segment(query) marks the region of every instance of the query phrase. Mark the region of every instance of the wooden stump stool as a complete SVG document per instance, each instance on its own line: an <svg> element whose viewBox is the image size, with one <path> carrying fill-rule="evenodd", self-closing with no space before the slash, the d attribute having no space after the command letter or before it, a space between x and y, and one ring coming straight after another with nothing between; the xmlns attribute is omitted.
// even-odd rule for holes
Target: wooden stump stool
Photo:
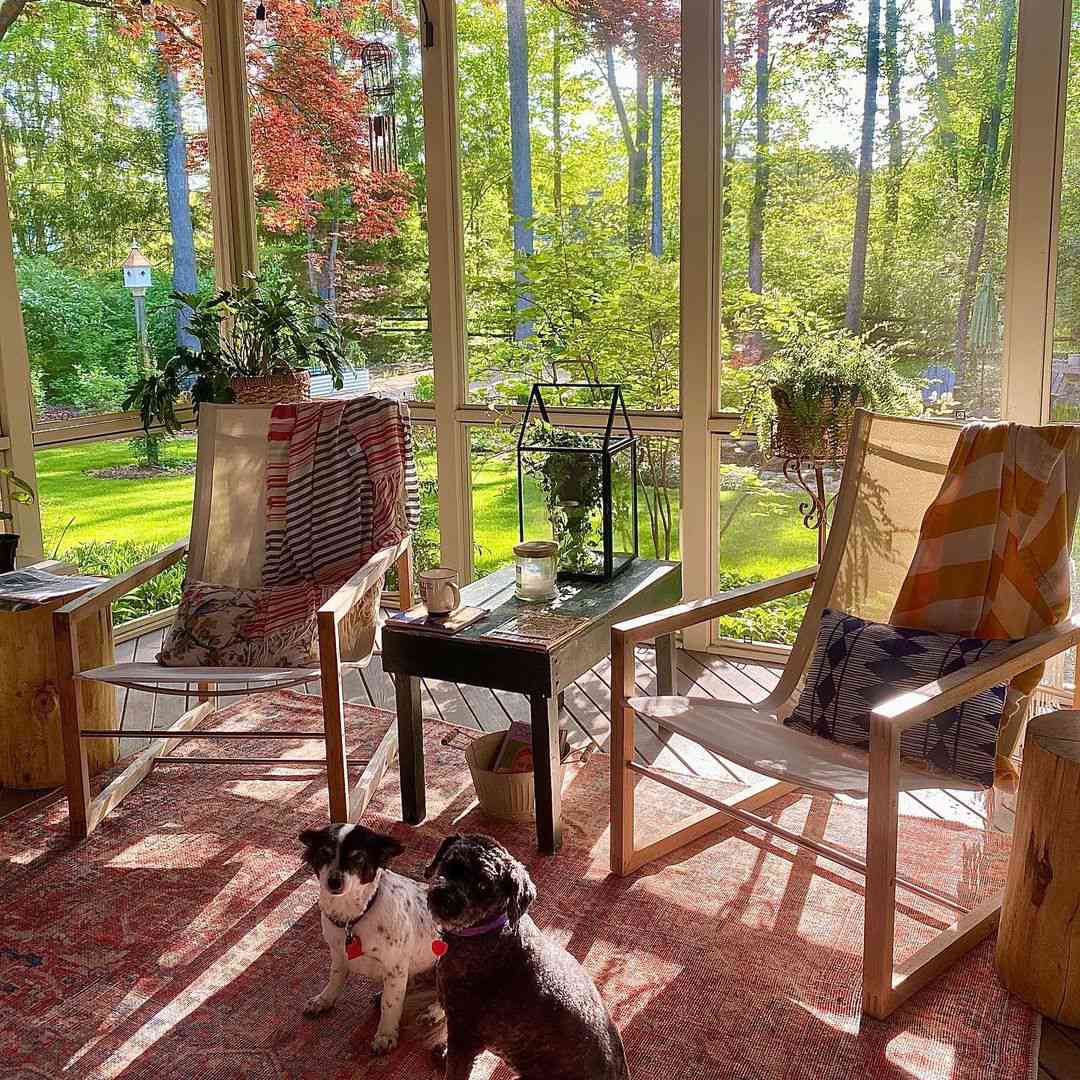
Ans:
<svg viewBox="0 0 1080 1080"><path fill-rule="evenodd" d="M1080 1026L1080 711L1059 711L1031 720L1025 745L1013 843L1001 916L996 956L998 972L1005 986L1048 1017L1068 1026Z"/></svg>
<svg viewBox="0 0 1080 1080"><path fill-rule="evenodd" d="M18 789L34 789L61 786L65 780L65 764L60 722L56 653L53 628L53 611L63 601L54 601L26 611L0 611L0 786ZM109 608L79 626L79 650L85 669L113 663L113 641ZM85 728L117 729L116 691L110 686L86 682L81 684ZM102 738L88 741L89 770L92 774L115 763L118 755L118 739Z"/></svg>

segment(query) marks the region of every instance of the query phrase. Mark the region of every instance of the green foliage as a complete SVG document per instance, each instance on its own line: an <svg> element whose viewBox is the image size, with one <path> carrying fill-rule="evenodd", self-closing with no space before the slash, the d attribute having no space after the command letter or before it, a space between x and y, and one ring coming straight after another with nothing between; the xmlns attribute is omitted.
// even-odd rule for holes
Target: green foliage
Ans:
<svg viewBox="0 0 1080 1080"><path fill-rule="evenodd" d="M171 433L180 429L174 406L186 389L186 380L194 379L189 392L196 409L201 402L232 402L231 379L322 367L331 374L335 388L342 388L344 371L349 366L344 339L333 315L318 306L283 275L274 274L233 290L225 290L209 296L177 293L173 296L192 310L187 332L200 343L197 351L181 344L169 359L138 379L131 387L123 408L137 408L147 430L157 420Z"/></svg>
<svg viewBox="0 0 1080 1080"><path fill-rule="evenodd" d="M744 406L743 423L754 428L762 448L770 443L778 396L784 403L805 435L806 446L825 447L835 435L839 417L856 405L904 416L919 411L919 402L915 386L897 373L886 350L843 330L816 334L803 334L785 344L764 362L749 369L749 391Z"/></svg>
<svg viewBox="0 0 1080 1080"><path fill-rule="evenodd" d="M34 492L30 485L17 476L11 468L6 466L0 466L0 482L6 483L8 499L12 502L28 505L35 501ZM0 521L12 521L14 517L11 513L0 508Z"/></svg>
<svg viewBox="0 0 1080 1080"><path fill-rule="evenodd" d="M808 591L779 599L731 615L720 617L717 621L720 636L741 641L786 644L793 644L803 620L809 598ZM717 591L723 592L744 587L764 579L759 577L743 575L735 572L723 571L717 577Z"/></svg>
<svg viewBox="0 0 1080 1080"><path fill-rule="evenodd" d="M92 541L77 544L63 551L61 557L79 567L82 573L111 578L124 572L161 551L161 545L128 541ZM181 561L114 602L112 608L113 625L117 625L178 604L180 599L186 563Z"/></svg>

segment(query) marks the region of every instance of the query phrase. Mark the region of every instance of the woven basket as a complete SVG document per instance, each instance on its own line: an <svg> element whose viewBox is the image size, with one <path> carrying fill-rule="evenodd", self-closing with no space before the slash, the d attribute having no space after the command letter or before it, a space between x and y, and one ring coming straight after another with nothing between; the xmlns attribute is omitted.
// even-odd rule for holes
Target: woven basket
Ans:
<svg viewBox="0 0 1080 1080"><path fill-rule="evenodd" d="M305 370L293 370L268 375L252 377L235 377L229 381L237 403L265 405L298 403L310 399L310 374Z"/></svg>
<svg viewBox="0 0 1080 1080"><path fill-rule="evenodd" d="M787 395L781 388L773 387L771 392L776 408L776 417L773 428L771 449L774 457L789 459L795 458L810 462L840 462L844 459L856 410L860 407L862 400L857 388L852 387L848 397L822 406L819 425L810 430L796 418Z"/></svg>
<svg viewBox="0 0 1080 1080"><path fill-rule="evenodd" d="M533 773L496 773L489 770L505 736L505 731L489 733L474 739L464 751L481 810L490 817L500 820L521 823L535 820L535 791ZM565 766L560 764L558 784L563 782Z"/></svg>

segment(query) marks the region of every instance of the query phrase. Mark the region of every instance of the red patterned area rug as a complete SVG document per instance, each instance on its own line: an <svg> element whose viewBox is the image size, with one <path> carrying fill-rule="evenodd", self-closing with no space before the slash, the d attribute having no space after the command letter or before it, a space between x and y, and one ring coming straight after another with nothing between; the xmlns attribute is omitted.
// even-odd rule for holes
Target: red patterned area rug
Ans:
<svg viewBox="0 0 1080 1080"><path fill-rule="evenodd" d="M0 1078L356 1078L411 1080L432 1075L421 1033L408 1027L396 1052L382 1060L368 1053L376 1022L370 986L354 978L331 1013L307 1020L302 1005L324 984L328 956L319 931L316 884L300 867L296 833L325 818L325 787L317 772L178 765L156 770L82 846L69 847L63 800L38 802L0 821ZM604 757L569 771L564 795L565 847L556 859L537 857L531 828L491 823L479 816L460 749L442 744L449 728L432 722L427 728L429 820L418 830L400 824L396 769L387 777L364 821L399 837L407 847L397 869L417 872L449 831L490 831L528 863L540 892L531 914L587 965L622 1030L635 1080L1018 1080L1032 1076L1039 1032L1037 1016L1001 988L992 970L992 943L984 944L883 1023L859 1018L862 899L858 879L736 827L624 880L607 873L608 775ZM902 842L912 856L905 867L942 887L980 891L999 880L1001 861L974 829L905 821ZM856 847L866 823L862 809L795 794L774 807L783 824ZM230 726L318 728L318 700L286 693L257 699L218 714ZM942 912L902 900L897 921L904 951L942 925ZM373 709L352 707L347 720L352 751L369 753L392 718ZM667 790L641 783L638 821L666 820L683 811ZM487 1057L474 1069L474 1079L509 1080L506 1067ZM311 741L275 747L282 756L321 756L322 745ZM221 753L205 741L188 743L184 753ZM264 742L238 746L236 753L267 754ZM945 854L957 855L957 871L944 869Z"/></svg>

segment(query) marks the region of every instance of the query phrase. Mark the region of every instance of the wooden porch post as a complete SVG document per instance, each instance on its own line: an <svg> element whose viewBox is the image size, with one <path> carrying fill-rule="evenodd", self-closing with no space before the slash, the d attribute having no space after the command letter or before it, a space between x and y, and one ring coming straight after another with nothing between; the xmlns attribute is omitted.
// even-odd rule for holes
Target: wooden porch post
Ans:
<svg viewBox="0 0 1080 1080"><path fill-rule="evenodd" d="M210 0L203 16L203 55L211 178L210 182L214 224L215 281L219 289L243 283L244 275L258 271L258 244L250 135L245 47L246 36L243 0Z"/></svg>
<svg viewBox="0 0 1080 1080"><path fill-rule="evenodd" d="M7 155L0 153L0 461L14 469L15 473L37 491L32 424L32 395L29 365L19 292L16 279L5 160ZM13 528L21 537L19 549L20 562L34 562L44 557L39 504L25 505L15 503L8 507L15 515Z"/></svg>

